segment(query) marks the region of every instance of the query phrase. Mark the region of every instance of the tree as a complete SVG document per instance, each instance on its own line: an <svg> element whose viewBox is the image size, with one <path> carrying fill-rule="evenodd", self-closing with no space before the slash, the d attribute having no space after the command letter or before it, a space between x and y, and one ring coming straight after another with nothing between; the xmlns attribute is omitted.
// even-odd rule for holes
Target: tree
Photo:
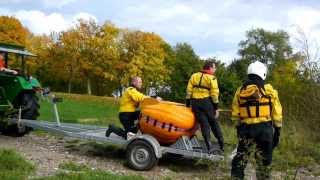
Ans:
<svg viewBox="0 0 320 180"><path fill-rule="evenodd" d="M239 45L240 46L239 53L243 59L247 59L251 62L258 60L264 63L269 64L275 64L283 60L290 58L292 54L292 49L289 43L289 35L284 31L271 32L263 29L258 29L249 30L246 35L247 39L240 42Z"/></svg>
<svg viewBox="0 0 320 180"><path fill-rule="evenodd" d="M231 105L234 93L239 86L240 86L242 81L241 80L237 74L239 72L237 71L232 70L233 66L231 66L232 64L228 66L224 65L226 64L218 60L211 58L207 60L211 60L214 61L216 65L216 69L215 76L217 77L218 81L219 89L220 93L219 97L221 106L224 107Z"/></svg>
<svg viewBox="0 0 320 180"><path fill-rule="evenodd" d="M296 43L299 49L299 51L296 55L296 56L300 56L299 61L299 69L303 78L307 80L316 82L320 82L320 55L319 53L320 47L317 42L314 38L313 40L309 37L307 35L302 29L298 27L297 32L298 30L298 35L299 36L295 37Z"/></svg>
<svg viewBox="0 0 320 180"><path fill-rule="evenodd" d="M49 61L51 58L51 54L52 56L50 49L53 47L54 43L54 34L50 35L51 36L44 35L38 36L31 34L30 35L27 39L26 44L26 48L31 52L38 56L36 57L26 61L27 67L27 72L32 75L37 77L42 83L47 81L49 79L53 79L51 78L46 78L49 74L51 69L50 66L51 62Z"/></svg>
<svg viewBox="0 0 320 180"><path fill-rule="evenodd" d="M185 99L186 93L186 87L189 79L192 74L202 69L203 63L200 59L195 53L191 45L190 45L186 43L179 43L173 48L174 54L174 58L169 60L168 59L167 66L169 66L172 70L173 71L169 74L171 79L168 84L171 88L171 98L178 101L182 101Z"/></svg>
<svg viewBox="0 0 320 180"><path fill-rule="evenodd" d="M22 25L19 20L14 17L4 16L0 16L0 42L6 43L19 45L24 46L26 45L26 39L29 33L29 31L24 27Z"/></svg>
<svg viewBox="0 0 320 180"><path fill-rule="evenodd" d="M234 59L228 67L228 69L232 72L236 74L239 80L244 81L247 77L247 70L249 63L250 65L250 60L246 59Z"/></svg>
<svg viewBox="0 0 320 180"><path fill-rule="evenodd" d="M143 79L146 87L157 87L161 85L165 82L168 77L169 72L166 68L164 63L165 57L164 42L161 37L153 33L149 33L138 31L132 31L124 30L121 35L120 46L121 52L120 57L120 61L114 65L120 70L121 76L118 76L120 82L123 86L129 81L130 77L135 76L141 76Z"/></svg>

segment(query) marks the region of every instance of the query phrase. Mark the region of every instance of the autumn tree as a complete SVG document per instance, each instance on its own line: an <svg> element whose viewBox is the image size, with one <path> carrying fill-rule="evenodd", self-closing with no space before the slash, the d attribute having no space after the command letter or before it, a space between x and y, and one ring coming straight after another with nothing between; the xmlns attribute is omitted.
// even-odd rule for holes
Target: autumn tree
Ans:
<svg viewBox="0 0 320 180"><path fill-rule="evenodd" d="M27 29L21 24L19 20L14 17L4 16L0 16L0 42L5 43L14 44L24 46L26 45L26 39L29 33Z"/></svg>
<svg viewBox="0 0 320 180"><path fill-rule="evenodd" d="M165 82L168 77L169 72L164 63L165 57L164 42L161 37L153 33L149 33L138 31L131 31L127 30L122 32L122 37L120 43L120 47L121 51L119 63L114 66L121 67L123 75L119 77L122 84L129 82L129 78L133 76L142 76L143 80L146 87L155 87L159 86Z"/></svg>

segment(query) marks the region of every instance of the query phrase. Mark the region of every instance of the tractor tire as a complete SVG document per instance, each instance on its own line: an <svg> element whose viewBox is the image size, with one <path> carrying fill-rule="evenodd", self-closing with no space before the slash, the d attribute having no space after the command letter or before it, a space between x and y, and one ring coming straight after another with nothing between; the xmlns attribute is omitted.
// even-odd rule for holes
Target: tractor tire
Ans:
<svg viewBox="0 0 320 180"><path fill-rule="evenodd" d="M22 106L24 110L22 111L21 118L24 119L36 120L39 115L39 110L40 106L38 102L38 98L35 94L29 93L25 93L24 95L23 93L21 104L18 106Z"/></svg>
<svg viewBox="0 0 320 180"><path fill-rule="evenodd" d="M36 120L39 115L39 110L40 106L38 103L38 97L33 93L24 93L19 96L14 103L15 108L19 109L20 106L23 109L21 113L21 119L23 119ZM2 127L1 130L2 134L15 137L19 137L23 136L28 133L33 129L29 127L21 126L20 127L16 124L14 124L4 127ZM18 114L13 115L17 118L18 118Z"/></svg>

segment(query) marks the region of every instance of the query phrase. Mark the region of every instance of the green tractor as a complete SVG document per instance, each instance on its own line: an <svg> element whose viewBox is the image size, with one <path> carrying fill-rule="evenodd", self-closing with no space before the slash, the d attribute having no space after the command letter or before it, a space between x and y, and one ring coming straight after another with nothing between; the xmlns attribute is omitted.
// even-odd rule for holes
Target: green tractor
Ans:
<svg viewBox="0 0 320 180"><path fill-rule="evenodd" d="M13 60L15 58L16 62L20 64L18 69L14 69L17 74L1 70L0 73L0 132L3 134L13 136L22 136L29 132L31 128L22 126L17 123L12 123L9 119L28 119L35 120L39 115L39 107L37 93L42 90L41 86L38 80L32 77L26 73L26 57L34 57L36 56L24 49L24 47L15 45L0 43L0 54L3 56L5 69L7 69L9 60Z"/></svg>

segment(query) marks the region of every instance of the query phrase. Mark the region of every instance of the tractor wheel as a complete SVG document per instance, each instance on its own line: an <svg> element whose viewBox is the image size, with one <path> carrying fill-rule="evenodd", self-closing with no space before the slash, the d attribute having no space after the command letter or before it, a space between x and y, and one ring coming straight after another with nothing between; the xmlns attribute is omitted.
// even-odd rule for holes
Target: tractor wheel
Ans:
<svg viewBox="0 0 320 180"><path fill-rule="evenodd" d="M38 103L38 97L33 93L23 93L15 100L14 104L15 108L19 109L21 106L22 110L21 115L21 119L23 119L36 120L39 115L39 110L40 106ZM16 124L12 125L10 125L5 127L1 129L2 134L12 136L19 137L23 136L32 130L32 128L23 126L20 126L20 127ZM18 114L15 114L13 117L18 118Z"/></svg>
<svg viewBox="0 0 320 180"><path fill-rule="evenodd" d="M23 110L21 116L22 119L25 119L36 120L39 115L39 111L40 105L38 103L38 98L35 94L29 93L25 93L24 95L23 93L21 104L17 105L20 106L21 106Z"/></svg>

